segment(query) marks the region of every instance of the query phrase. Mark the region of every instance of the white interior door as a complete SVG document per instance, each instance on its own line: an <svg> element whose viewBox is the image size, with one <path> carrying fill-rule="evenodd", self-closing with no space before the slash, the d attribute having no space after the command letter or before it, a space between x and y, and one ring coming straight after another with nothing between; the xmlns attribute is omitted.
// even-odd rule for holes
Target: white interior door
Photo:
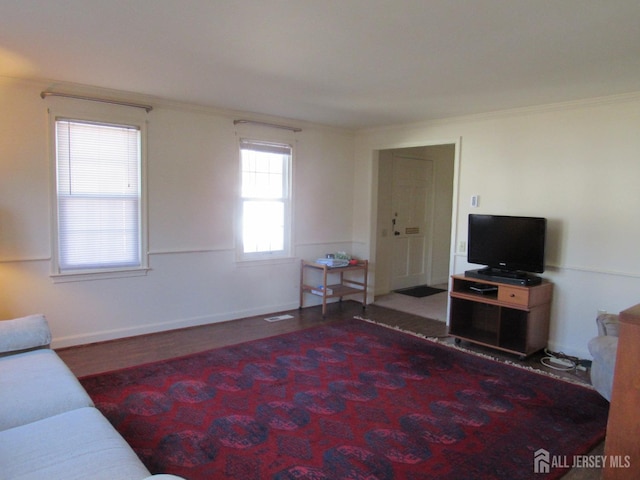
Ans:
<svg viewBox="0 0 640 480"><path fill-rule="evenodd" d="M428 241L430 237L430 226L428 220L430 216L431 202L433 191L433 161L394 155L392 171L392 222L393 228L391 274L391 289L394 290L428 283Z"/></svg>

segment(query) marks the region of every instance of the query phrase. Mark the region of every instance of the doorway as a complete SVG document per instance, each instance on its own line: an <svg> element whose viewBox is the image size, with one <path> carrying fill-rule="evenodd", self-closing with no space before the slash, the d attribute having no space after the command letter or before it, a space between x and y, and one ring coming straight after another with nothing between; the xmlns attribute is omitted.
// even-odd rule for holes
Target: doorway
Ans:
<svg viewBox="0 0 640 480"><path fill-rule="evenodd" d="M448 284L451 249L451 231L453 206L455 143L383 150L378 151L378 180L377 211L375 296L384 295L397 289L423 285L444 285Z"/></svg>

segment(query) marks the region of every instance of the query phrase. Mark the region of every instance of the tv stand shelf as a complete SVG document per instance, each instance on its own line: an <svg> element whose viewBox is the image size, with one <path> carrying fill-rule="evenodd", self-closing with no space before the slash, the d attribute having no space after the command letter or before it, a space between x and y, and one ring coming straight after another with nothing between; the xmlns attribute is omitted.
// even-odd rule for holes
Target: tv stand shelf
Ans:
<svg viewBox="0 0 640 480"><path fill-rule="evenodd" d="M524 286L508 284L460 275L452 275L451 280L450 298L451 302L449 324L449 334L455 338L457 343L463 340L519 355L521 359L546 347L549 329L550 306L552 297L553 285L545 280L534 286Z"/></svg>

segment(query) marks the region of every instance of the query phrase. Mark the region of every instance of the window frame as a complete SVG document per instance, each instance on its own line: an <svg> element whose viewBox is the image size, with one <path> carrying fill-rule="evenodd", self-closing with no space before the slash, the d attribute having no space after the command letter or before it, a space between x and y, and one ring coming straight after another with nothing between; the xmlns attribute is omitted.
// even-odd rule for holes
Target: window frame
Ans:
<svg viewBox="0 0 640 480"><path fill-rule="evenodd" d="M236 229L236 261L241 262L261 262L273 260L287 260L292 258L292 252L293 184L293 173L295 153L295 143L285 139L256 136L239 136L238 141L238 187L236 217L237 224ZM284 176L283 182L284 196L277 199L283 203L283 249L255 252L244 252L244 219L243 214L245 202L259 200L263 197L244 197L242 192L243 180L243 163L242 152L244 143L255 144L272 145L280 148L285 147L289 149L288 159L283 166Z"/></svg>
<svg viewBox="0 0 640 480"><path fill-rule="evenodd" d="M49 107L49 138L51 213L51 269L50 276L55 283L64 282L138 276L146 275L149 269L148 256L147 171L147 121L145 115L129 107L90 104L86 101L63 99L55 99L59 101ZM116 266L70 269L62 269L60 265L60 255L58 185L57 145L56 125L57 120L87 123L99 125L133 127L140 131L139 198L138 213L139 217L138 250L140 264L133 266Z"/></svg>

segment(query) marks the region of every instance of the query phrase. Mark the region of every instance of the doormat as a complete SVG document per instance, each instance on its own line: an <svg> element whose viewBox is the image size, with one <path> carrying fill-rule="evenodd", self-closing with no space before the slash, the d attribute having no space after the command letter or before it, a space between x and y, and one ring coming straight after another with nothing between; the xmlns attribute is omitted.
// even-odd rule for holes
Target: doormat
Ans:
<svg viewBox="0 0 640 480"><path fill-rule="evenodd" d="M418 286L412 287L396 290L393 292L414 297L425 297L446 291L446 290L438 288L431 287L426 285L422 285Z"/></svg>

